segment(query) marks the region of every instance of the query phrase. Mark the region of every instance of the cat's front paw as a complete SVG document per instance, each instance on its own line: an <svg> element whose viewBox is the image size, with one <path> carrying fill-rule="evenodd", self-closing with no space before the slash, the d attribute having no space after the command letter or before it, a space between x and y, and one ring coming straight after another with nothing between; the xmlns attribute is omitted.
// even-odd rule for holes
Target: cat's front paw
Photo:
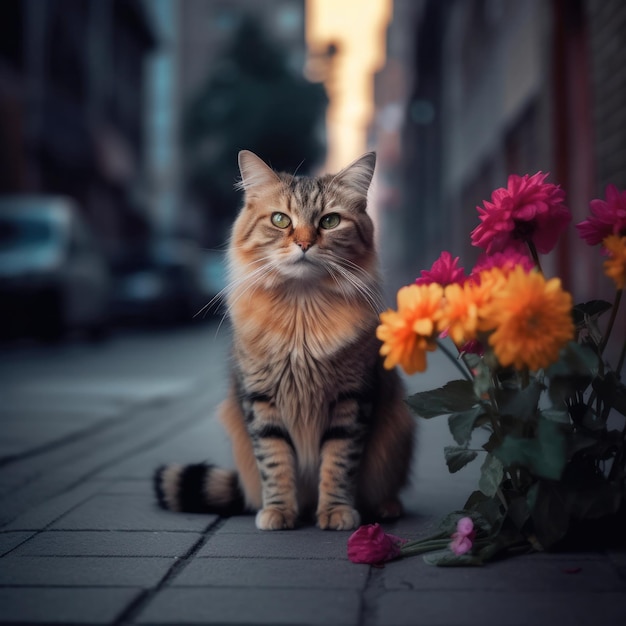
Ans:
<svg viewBox="0 0 626 626"><path fill-rule="evenodd" d="M257 512L255 523L257 528L260 530L278 530L293 529L297 518L297 513L292 511L284 511L273 508L263 508Z"/></svg>
<svg viewBox="0 0 626 626"><path fill-rule="evenodd" d="M356 510L348 506L339 506L323 511L318 511L317 516L317 524L320 529L327 530L351 530L359 526L360 522L360 515Z"/></svg>

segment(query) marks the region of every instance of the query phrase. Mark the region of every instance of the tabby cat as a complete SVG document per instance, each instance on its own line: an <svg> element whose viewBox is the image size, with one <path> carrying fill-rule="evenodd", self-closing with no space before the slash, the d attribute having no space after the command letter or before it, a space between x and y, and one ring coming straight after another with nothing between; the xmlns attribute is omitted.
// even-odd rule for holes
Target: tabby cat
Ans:
<svg viewBox="0 0 626 626"><path fill-rule="evenodd" d="M396 372L383 370L378 352L380 345L375 335L381 300L372 222L367 213L367 196L375 165L375 153L367 153L337 174L309 178L275 172L251 151L238 154L245 203L233 227L229 250L229 285L226 298L233 331L232 373L229 394L219 413L231 438L237 472L204 464L159 467L154 477L159 504L172 511L211 512L227 515L256 511L256 526L263 530L294 528L298 521L313 513L320 529L346 530L358 526L362 515L369 518L395 517L402 513L398 493L407 480L413 450L414 422L405 405L403 387Z"/></svg>

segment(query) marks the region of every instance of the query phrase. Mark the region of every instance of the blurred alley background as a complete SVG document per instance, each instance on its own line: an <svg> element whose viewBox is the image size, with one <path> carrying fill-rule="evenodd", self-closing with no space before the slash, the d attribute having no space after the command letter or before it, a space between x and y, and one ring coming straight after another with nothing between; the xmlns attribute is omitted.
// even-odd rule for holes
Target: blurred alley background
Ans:
<svg viewBox="0 0 626 626"><path fill-rule="evenodd" d="M410 282L447 249L469 270L477 255L468 235L477 223L476 208L513 173L551 172L550 181L563 185L576 223L587 216L589 199L603 196L608 182L626 189L626 3L618 0L164 0L0 0L0 333L6 339L34 337L58 341L77 329L96 339L121 326L202 324L205 313L195 316L224 285L223 256L229 229L242 198L236 190L238 149L252 149L276 168L302 174L337 170L371 148L379 154L371 205L390 299L399 286ZM577 300L612 296L611 282L600 274L601 256L578 241L573 229L543 266L549 275L560 275Z"/></svg>

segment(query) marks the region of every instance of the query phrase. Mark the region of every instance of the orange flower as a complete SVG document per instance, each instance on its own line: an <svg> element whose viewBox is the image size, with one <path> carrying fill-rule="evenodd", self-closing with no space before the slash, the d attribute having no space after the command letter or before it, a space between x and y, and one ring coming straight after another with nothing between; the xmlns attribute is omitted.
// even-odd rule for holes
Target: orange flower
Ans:
<svg viewBox="0 0 626 626"><path fill-rule="evenodd" d="M539 272L527 272L519 265L510 273L504 286L495 294L491 303L488 307L488 316L494 331L489 337L489 341L500 364L505 367L511 365L518 369L527 368L533 371L546 367L558 360L560 351L574 336L574 327L571 315L572 301L571 295L562 289L560 280L556 278L548 280Z"/></svg>
<svg viewBox="0 0 626 626"><path fill-rule="evenodd" d="M471 341L476 338L479 331L489 330L495 327L493 321L489 319L490 311L489 306L493 299L495 293L506 284L506 277L512 269L494 267L479 272L466 282L462 284L452 284L445 287L444 294L444 303L439 324L458 346Z"/></svg>
<svg viewBox="0 0 626 626"><path fill-rule="evenodd" d="M380 315L381 324L377 328L376 335L383 343L380 349L380 354L385 357L384 368L391 369L398 364L409 374L426 370L426 352L436 350L437 323L441 313L440 308L444 289L436 283L427 285L411 285L400 289L397 296L398 304L398 311L389 310Z"/></svg>
<svg viewBox="0 0 626 626"><path fill-rule="evenodd" d="M478 324L478 314L477 297L479 288L475 284L467 282L462 285L457 283L446 285L444 292L445 302L441 313L440 326L446 330L448 334L457 346L467 342L475 338Z"/></svg>
<svg viewBox="0 0 626 626"><path fill-rule="evenodd" d="M491 319L492 313L491 304L495 295L506 285L508 274L515 269L494 267L478 272L478 278L473 281L473 295L477 308L478 315L477 328L478 331L484 331L493 329L496 323Z"/></svg>
<svg viewBox="0 0 626 626"><path fill-rule="evenodd" d="M620 290L624 289L626 282L626 236L610 235L601 242L607 251L609 257L604 263L604 273L614 281L617 289Z"/></svg>

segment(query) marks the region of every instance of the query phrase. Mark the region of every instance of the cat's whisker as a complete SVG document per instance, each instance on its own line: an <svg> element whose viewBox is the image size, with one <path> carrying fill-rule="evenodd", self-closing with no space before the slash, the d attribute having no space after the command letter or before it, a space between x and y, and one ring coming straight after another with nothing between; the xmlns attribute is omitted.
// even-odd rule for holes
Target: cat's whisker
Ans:
<svg viewBox="0 0 626 626"><path fill-rule="evenodd" d="M335 268L355 289L358 293L362 295L369 305L377 315L381 310L379 306L380 299L378 295L375 291L356 275L348 269L337 263Z"/></svg>
<svg viewBox="0 0 626 626"><path fill-rule="evenodd" d="M228 301L229 311L245 294L252 295L260 285L263 279L274 271L278 267L278 263L275 261L271 261L270 263L266 263L240 279L233 282L229 287L229 294L239 289L244 286L243 290L234 298ZM268 260L270 257L266 257ZM245 283L251 283L248 285Z"/></svg>
<svg viewBox="0 0 626 626"><path fill-rule="evenodd" d="M362 277L366 280L361 280L364 289L366 289L371 296L377 307L377 312L384 310L385 306L382 295L376 287L372 286L372 277L368 272L358 265L348 259L336 256L335 261L340 265L341 265L355 277Z"/></svg>
<svg viewBox="0 0 626 626"><path fill-rule="evenodd" d="M349 305L350 301L349 295L346 291L345 287L334 269L331 264L327 262L323 262L324 267L335 283L339 291L345 300Z"/></svg>
<svg viewBox="0 0 626 626"><path fill-rule="evenodd" d="M236 287L237 283L242 282L249 279L254 274L250 274L239 279L232 281L223 288L207 303L198 311L193 315L196 317L204 312L209 312L214 305L217 312L218 306L223 302L230 290ZM270 257L269 256L249 263L251 265L262 262Z"/></svg>

